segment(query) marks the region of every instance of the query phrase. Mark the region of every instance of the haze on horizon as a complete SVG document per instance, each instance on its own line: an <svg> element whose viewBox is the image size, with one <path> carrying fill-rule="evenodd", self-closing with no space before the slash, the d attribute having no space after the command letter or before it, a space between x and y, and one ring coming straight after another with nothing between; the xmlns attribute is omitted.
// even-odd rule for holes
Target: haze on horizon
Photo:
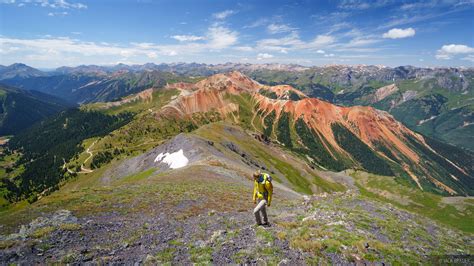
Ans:
<svg viewBox="0 0 474 266"><path fill-rule="evenodd" d="M403 65L426 66L474 66L474 0L412 1L394 1L388 0L366 1L353 0L333 1L265 1L261 2L243 1L236 3L228 1L158 1L148 0L126 1L48 0L0 0L0 64L5 65L20 62L39 68L51 68L92 64L100 65L184 62L193 62L213 64L230 62L241 63L275 63L309 65L346 64L352 65L359 64L396 66Z"/></svg>

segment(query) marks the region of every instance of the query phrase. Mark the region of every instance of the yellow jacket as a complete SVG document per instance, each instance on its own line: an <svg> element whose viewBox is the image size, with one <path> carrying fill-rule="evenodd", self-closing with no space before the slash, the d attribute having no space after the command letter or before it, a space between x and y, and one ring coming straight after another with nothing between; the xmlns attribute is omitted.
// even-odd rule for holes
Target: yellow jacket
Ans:
<svg viewBox="0 0 474 266"><path fill-rule="evenodd" d="M256 201L257 197L259 199L266 199L268 204L268 206L270 206L272 198L273 187L271 182L271 178L269 174L263 173L262 173L259 178L257 178L254 182L253 201Z"/></svg>

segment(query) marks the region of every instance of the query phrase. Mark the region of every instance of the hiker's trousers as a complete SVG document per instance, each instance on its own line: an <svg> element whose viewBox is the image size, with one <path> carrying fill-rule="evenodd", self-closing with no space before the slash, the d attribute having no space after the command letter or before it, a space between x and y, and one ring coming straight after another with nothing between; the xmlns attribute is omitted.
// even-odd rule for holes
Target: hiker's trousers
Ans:
<svg viewBox="0 0 474 266"><path fill-rule="evenodd" d="M264 223L268 223L268 220L266 210L267 201L264 199L259 199L258 202L257 206L255 207L254 212L257 224L262 224L260 213L262 214Z"/></svg>

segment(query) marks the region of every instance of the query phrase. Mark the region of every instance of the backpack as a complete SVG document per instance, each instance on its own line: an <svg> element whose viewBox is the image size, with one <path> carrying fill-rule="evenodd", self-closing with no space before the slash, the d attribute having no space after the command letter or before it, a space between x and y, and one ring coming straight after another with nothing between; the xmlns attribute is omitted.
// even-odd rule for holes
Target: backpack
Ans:
<svg viewBox="0 0 474 266"><path fill-rule="evenodd" d="M271 175L264 173L266 174L261 174L265 177L264 178L266 181L264 185L266 191L268 194L268 191L273 191L272 179Z"/></svg>

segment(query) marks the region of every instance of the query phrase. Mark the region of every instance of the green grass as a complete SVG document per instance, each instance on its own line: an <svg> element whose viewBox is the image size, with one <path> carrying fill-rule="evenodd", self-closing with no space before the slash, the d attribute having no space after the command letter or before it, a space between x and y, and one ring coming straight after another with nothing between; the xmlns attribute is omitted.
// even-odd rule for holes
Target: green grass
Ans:
<svg viewBox="0 0 474 266"><path fill-rule="evenodd" d="M411 264L418 263L423 259L416 250L422 250L424 255L445 254L453 254L457 252L468 254L472 252L465 239L462 232L443 227L438 228L433 233L427 230L431 221L415 214L410 218L406 219L399 215L399 210L383 202L361 195L354 194L350 196L330 196L312 202L312 207L305 216L311 213L321 214L321 216L314 219L300 219L294 216L293 221L277 222L278 228L277 236L284 231L284 238L288 240L291 248L301 250L308 253L313 257L318 257L320 262L332 262L329 253L337 253L351 261L355 261L356 257L369 261L390 263L397 265L401 263ZM381 241L378 236L384 236ZM367 202L359 205L363 201Z"/></svg>
<svg viewBox="0 0 474 266"><path fill-rule="evenodd" d="M224 97L229 100L238 104L239 106L239 110L238 114L239 122L242 127L247 129L251 129L253 115L254 105L254 101L251 95L247 93L243 93L239 95L233 95L229 94Z"/></svg>
<svg viewBox="0 0 474 266"><path fill-rule="evenodd" d="M77 231L81 229L83 227L79 224L71 223L64 223L59 226L60 229L66 231Z"/></svg>
<svg viewBox="0 0 474 266"><path fill-rule="evenodd" d="M23 165L17 166L15 165L18 160L20 159L21 155L20 153L13 153L8 155L4 154L0 154L0 178L13 178L19 175L24 171L24 167ZM8 168L10 168L10 172L6 172ZM0 149L2 149L1 146Z"/></svg>
<svg viewBox="0 0 474 266"><path fill-rule="evenodd" d="M114 114L126 112L131 112L135 114L134 119L128 124L99 139L92 149L94 153L107 151L114 152L115 148L119 148L122 152L118 155L113 156L117 158L124 158L140 154L154 147L162 142L166 139L184 131L189 131L187 128L191 125L190 121L184 120L179 122L173 119L162 119L159 123L156 119L154 112L159 110L168 103L178 94L178 90L155 90L152 94L152 100L138 100L118 106L114 107L105 108L106 103L96 103L83 106L81 108L89 110L98 110L110 114ZM84 152L72 163L79 166L90 155ZM86 149L96 139L83 142L83 145ZM90 167L91 159L86 163L86 167Z"/></svg>
<svg viewBox="0 0 474 266"><path fill-rule="evenodd" d="M176 248L172 247L169 247L162 250L155 255L155 258L161 263L165 263L172 262L173 258L176 251Z"/></svg>
<svg viewBox="0 0 474 266"><path fill-rule="evenodd" d="M268 243L273 243L275 239L272 233L261 227L257 227L256 231L256 235L258 239L259 238Z"/></svg>
<svg viewBox="0 0 474 266"><path fill-rule="evenodd" d="M338 191L343 189L342 186L322 179L314 173L308 176L304 176L301 171L296 168L297 166L288 162L288 158L283 158L260 142L249 136L248 138L237 137L230 134L222 134L224 132L224 127L230 126L224 123L214 123L200 128L193 133L211 140L216 143L220 143L224 140L232 141L238 145L244 150L269 167L275 169L284 174L284 178L289 182L296 191L306 194L312 194L311 186L314 184L320 187L322 191ZM272 175L277 182L282 182L277 175ZM283 151L289 157L291 153Z"/></svg>
<svg viewBox="0 0 474 266"><path fill-rule="evenodd" d="M39 228L33 232L30 236L34 238L43 238L49 236L52 232L56 230L56 228L51 226L49 226L45 227Z"/></svg>
<svg viewBox="0 0 474 266"><path fill-rule="evenodd" d="M257 255L255 251L253 250L239 250L239 251L231 255L231 258L235 263L240 264L244 264L245 261L243 260L246 258L256 258Z"/></svg>
<svg viewBox="0 0 474 266"><path fill-rule="evenodd" d="M239 182L229 184L228 180L212 172L205 166L195 166L181 170L153 176L152 170L145 171L129 177L125 181L120 180L104 183L101 178L105 169L89 174L84 175L67 183L59 190L30 205L24 201L12 205L0 212L0 223L4 226L1 231L12 232L20 224L27 224L33 219L46 213L52 213L60 209L66 209L72 211L76 217L81 217L102 213L115 211L124 215L156 215L156 205L160 204L159 211L165 213L170 212L185 199L199 201L198 205L183 209L179 214L172 214L178 218L184 218L200 214L206 214L211 209L218 211L242 210L251 208L251 203L247 198L251 196L251 188L245 186ZM215 191L226 191L227 204L222 205L220 199L215 197Z"/></svg>
<svg viewBox="0 0 474 266"><path fill-rule="evenodd" d="M0 212L3 208L7 208L10 204L8 195L11 193L7 187L7 183L15 184L14 178L18 176L26 170L23 164L17 165L18 160L21 158L21 154L16 152L7 155L3 153L3 147L0 147L0 179L5 179L5 181L0 181Z"/></svg>
<svg viewBox="0 0 474 266"><path fill-rule="evenodd" d="M103 102L89 104L81 106L82 109L91 110L101 111L105 113L113 115L124 112L140 113L149 109L155 110L159 110L163 105L169 102L172 97L178 95L180 91L174 90L155 89L152 94L152 99L148 100L136 99L129 102L125 103L115 106L108 106L108 103L101 103ZM134 95L129 96L124 98L125 99L131 98L135 96Z"/></svg>
<svg viewBox="0 0 474 266"><path fill-rule="evenodd" d="M415 213L421 214L442 223L469 233L474 233L474 226L472 222L474 219L474 204L466 198L461 204L463 208L459 208L458 204L453 204L443 203L443 197L429 192L420 191L419 189L400 184L392 177L380 176L358 172L351 174L356 180L362 195L369 198L373 198L381 201L390 203L400 208L408 210Z"/></svg>
<svg viewBox="0 0 474 266"><path fill-rule="evenodd" d="M137 182L141 180L145 179L151 176L156 170L156 168L150 168L150 169L143 171L139 173L135 174L125 177L119 181L126 183L127 182Z"/></svg>
<svg viewBox="0 0 474 266"><path fill-rule="evenodd" d="M346 190L346 188L341 184L334 182L330 182L318 176L315 176L312 181L313 183L314 184L322 189L322 191L327 192L341 192Z"/></svg>
<svg viewBox="0 0 474 266"><path fill-rule="evenodd" d="M208 246L202 247L198 247L191 245L190 246L190 251L189 249L190 257L191 261L199 265L205 264L209 264L211 263L212 255L212 247L206 247Z"/></svg>
<svg viewBox="0 0 474 266"><path fill-rule="evenodd" d="M295 187L295 190L306 194L312 194L311 185L310 180L309 182L306 178L302 177L301 173L290 164L279 159L275 157L273 157L266 155L269 157L268 159L274 166L280 172L285 174L285 178Z"/></svg>

